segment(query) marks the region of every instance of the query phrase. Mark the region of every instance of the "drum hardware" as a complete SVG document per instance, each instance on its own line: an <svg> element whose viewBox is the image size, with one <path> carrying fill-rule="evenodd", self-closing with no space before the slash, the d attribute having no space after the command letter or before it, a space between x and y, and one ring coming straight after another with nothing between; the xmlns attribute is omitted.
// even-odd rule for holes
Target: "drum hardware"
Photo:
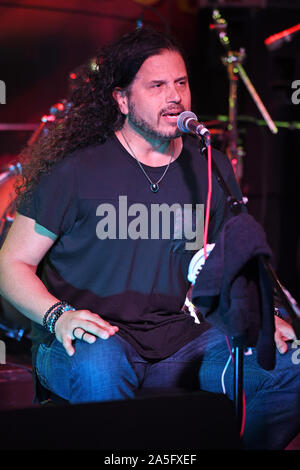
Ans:
<svg viewBox="0 0 300 470"><path fill-rule="evenodd" d="M14 220L16 212L16 196L13 191L11 195L9 194L12 189L10 181L22 173L22 166L20 162L3 167L0 171L0 188L8 201L4 207L5 209L0 218L0 249L3 244L10 228ZM49 115L42 115L40 124L0 124L0 131L34 131L26 144L29 146L33 145L40 135L47 131L47 126L52 124L56 120L63 119L68 112L72 104L66 100L62 100L50 107ZM5 335L18 341L22 339L30 327L30 320L23 315L12 305L4 298L0 296L0 329ZM4 209L0 208L0 213Z"/></svg>
<svg viewBox="0 0 300 470"><path fill-rule="evenodd" d="M53 123L55 120L64 118L73 104L64 99L51 106L49 111L49 115L42 115L40 124L0 124L0 130L5 131L9 130L16 131L34 131L27 143L30 147L46 129L46 125ZM0 220L0 247L1 247L8 230L7 226L13 222L15 213L15 205L13 200L6 209ZM4 167L0 170L0 187L10 179L22 173L22 166L20 162Z"/></svg>
<svg viewBox="0 0 300 470"><path fill-rule="evenodd" d="M224 128L223 129L211 128L211 125L215 126L219 125L223 125L229 122L229 117L226 115L209 116L207 115L200 115L199 118L201 121L206 122L206 126L210 131L212 139L214 146L226 154L228 134L228 130ZM239 127L239 131L238 135L241 136L247 133L247 125L252 124L262 128L267 126L267 122L261 119L256 119L254 116L240 115L235 118L238 122L243 123L243 127ZM274 123L278 129L285 129L291 131L300 131L300 121L279 121L275 120ZM237 151L243 153L239 156L244 158L245 154L242 145L237 145Z"/></svg>
<svg viewBox="0 0 300 470"><path fill-rule="evenodd" d="M6 225L7 223L11 224L14 219L15 207L15 201L13 200L8 206L2 215L0 221L0 248L4 241L7 232ZM0 187L6 183L9 180L13 178L22 173L22 166L20 162L15 163L17 164L11 164L8 166L3 167L0 171Z"/></svg>
<svg viewBox="0 0 300 470"><path fill-rule="evenodd" d="M16 202L14 199L9 205L3 214L0 220L0 248L3 244L9 229L14 220L15 216L16 208Z"/></svg>
<svg viewBox="0 0 300 470"><path fill-rule="evenodd" d="M5 336L13 339L19 342L21 341L30 327L30 321L9 303L6 299L0 296L0 332L3 332ZM14 220L16 211L16 202L14 198L4 212L0 220L0 249L3 244L10 228ZM8 170L6 169L0 174L0 178L2 185L10 179L21 173L21 166L18 162L16 165L10 165Z"/></svg>
<svg viewBox="0 0 300 470"><path fill-rule="evenodd" d="M14 329L12 328L8 325L4 324L3 319L1 319L0 324L0 331L3 331L6 337L14 339L19 342L21 341L24 336L25 332L25 329L22 328L18 329Z"/></svg>
<svg viewBox="0 0 300 470"><path fill-rule="evenodd" d="M210 125L215 125L229 122L229 118L227 115L223 115L211 116L203 115L198 118L206 122L207 128ZM254 118L256 117L245 115L239 115L235 118L240 122L252 124L263 127L267 126L266 121L259 119ZM276 127L289 130L300 130L300 121L274 121ZM241 132L245 131L243 128Z"/></svg>
<svg viewBox="0 0 300 470"><path fill-rule="evenodd" d="M26 131L31 132L35 130L38 126L37 124L33 124L5 123L1 123L0 126L0 131Z"/></svg>
<svg viewBox="0 0 300 470"><path fill-rule="evenodd" d="M229 82L229 103L228 134L228 144L226 149L226 153L232 164L237 180L240 181L243 175L243 158L245 154L242 148L237 146L238 131L237 128L237 89L239 76L241 78L262 115L270 130L274 135L279 131L269 114L248 76L242 64L246 55L245 48L240 48L239 52L231 50L231 45L227 30L228 25L225 19L221 15L219 10L214 10L212 17L214 23L210 25L210 29L217 32L219 39L227 54L221 59L223 64L227 67Z"/></svg>
<svg viewBox="0 0 300 470"><path fill-rule="evenodd" d="M272 35L267 38L264 42L268 49L272 51L279 48L285 43L289 43L293 39L295 34L300 32L300 23L297 23L299 24L293 26L278 33Z"/></svg>
<svg viewBox="0 0 300 470"><path fill-rule="evenodd" d="M19 162L15 164L11 164L7 167L2 168L0 171L0 185L7 181L9 179L17 175L22 173L22 166L20 162Z"/></svg>

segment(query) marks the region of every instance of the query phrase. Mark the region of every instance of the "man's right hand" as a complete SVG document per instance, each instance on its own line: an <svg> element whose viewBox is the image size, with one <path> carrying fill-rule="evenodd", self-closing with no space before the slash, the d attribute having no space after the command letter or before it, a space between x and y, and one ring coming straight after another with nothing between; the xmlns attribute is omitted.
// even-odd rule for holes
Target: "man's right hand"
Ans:
<svg viewBox="0 0 300 470"><path fill-rule="evenodd" d="M120 329L116 326L113 326L103 319L97 314L93 313L88 310L78 310L74 311L67 311L62 314L57 321L55 327L56 339L62 343L68 355L71 356L76 352L72 344L72 340L77 339L81 339L91 344L95 342L98 337L102 339L107 339L116 333Z"/></svg>

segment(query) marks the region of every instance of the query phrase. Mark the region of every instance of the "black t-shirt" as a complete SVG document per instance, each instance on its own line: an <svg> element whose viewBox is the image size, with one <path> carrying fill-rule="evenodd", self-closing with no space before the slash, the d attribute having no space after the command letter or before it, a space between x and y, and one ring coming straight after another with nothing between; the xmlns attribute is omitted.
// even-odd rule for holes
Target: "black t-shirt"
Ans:
<svg viewBox="0 0 300 470"><path fill-rule="evenodd" d="M156 194L152 192L148 181L137 162L113 135L104 144L93 145L77 151L54 164L50 173L42 176L29 203L22 203L17 212L33 219L39 224L58 236L55 242L43 260L41 277L48 290L59 299L67 301L77 309L87 309L99 315L112 324L119 326L119 334L130 343L145 358L155 360L167 357L201 333L202 325L195 322L193 318L182 310L189 284L187 276L189 262L196 251L203 246L187 245L196 229L196 217L201 205L206 203L208 185L206 157L199 152L197 139L184 135L184 146L180 155L170 166ZM213 174L211 210L208 242L215 242L225 220L231 216L227 209L223 191ZM212 156L227 183L239 200L241 195L228 158L215 149ZM33 352L40 343L48 343L52 339L42 326L32 323ZM158 181L166 167L152 167L142 165L153 182ZM156 210L163 207L163 213L158 219Z"/></svg>

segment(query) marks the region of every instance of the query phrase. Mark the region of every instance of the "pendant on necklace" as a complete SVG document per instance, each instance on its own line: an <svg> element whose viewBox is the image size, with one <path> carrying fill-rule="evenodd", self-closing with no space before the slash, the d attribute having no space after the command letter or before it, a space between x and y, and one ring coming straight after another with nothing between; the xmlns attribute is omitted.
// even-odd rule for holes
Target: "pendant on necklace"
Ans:
<svg viewBox="0 0 300 470"><path fill-rule="evenodd" d="M159 187L157 183L152 183L151 185L150 183L150 188L153 193L156 193L159 189Z"/></svg>

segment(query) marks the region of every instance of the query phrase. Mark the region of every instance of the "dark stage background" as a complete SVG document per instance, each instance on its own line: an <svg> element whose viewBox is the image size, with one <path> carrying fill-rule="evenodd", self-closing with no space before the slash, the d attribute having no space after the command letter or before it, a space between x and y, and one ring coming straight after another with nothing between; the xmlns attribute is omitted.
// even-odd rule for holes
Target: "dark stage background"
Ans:
<svg viewBox="0 0 300 470"><path fill-rule="evenodd" d="M264 38L300 22L300 1L225 1L221 2L173 0L151 1L115 0L27 0L16 2L0 2L0 79L6 82L6 104L0 106L0 124L39 124L42 116L48 114L51 106L67 96L69 84L68 75L89 58L94 56L99 46L136 27L138 18L158 29L172 32L183 44L190 58L191 82L195 108L200 118L215 119L219 115L228 115L228 86L227 71L221 61L224 51L215 33L209 30L212 8L217 6L230 25L228 31L234 50L245 47L247 55L244 66L273 120L287 121L300 120L300 105L291 104L292 82L300 79L300 34L294 36L292 41L275 51L269 51L264 44ZM250 212L264 227L274 254L276 270L280 280L298 301L300 297L299 285L300 271L299 216L299 156L300 130L280 128L278 135L272 135L268 128L244 121L239 121L240 142L244 148L242 190L249 200L248 207ZM30 131L0 130L0 166L10 161L17 161L19 152L31 135ZM261 119L260 114L241 80L238 95L238 115ZM215 146L222 146L222 140L216 139Z"/></svg>

